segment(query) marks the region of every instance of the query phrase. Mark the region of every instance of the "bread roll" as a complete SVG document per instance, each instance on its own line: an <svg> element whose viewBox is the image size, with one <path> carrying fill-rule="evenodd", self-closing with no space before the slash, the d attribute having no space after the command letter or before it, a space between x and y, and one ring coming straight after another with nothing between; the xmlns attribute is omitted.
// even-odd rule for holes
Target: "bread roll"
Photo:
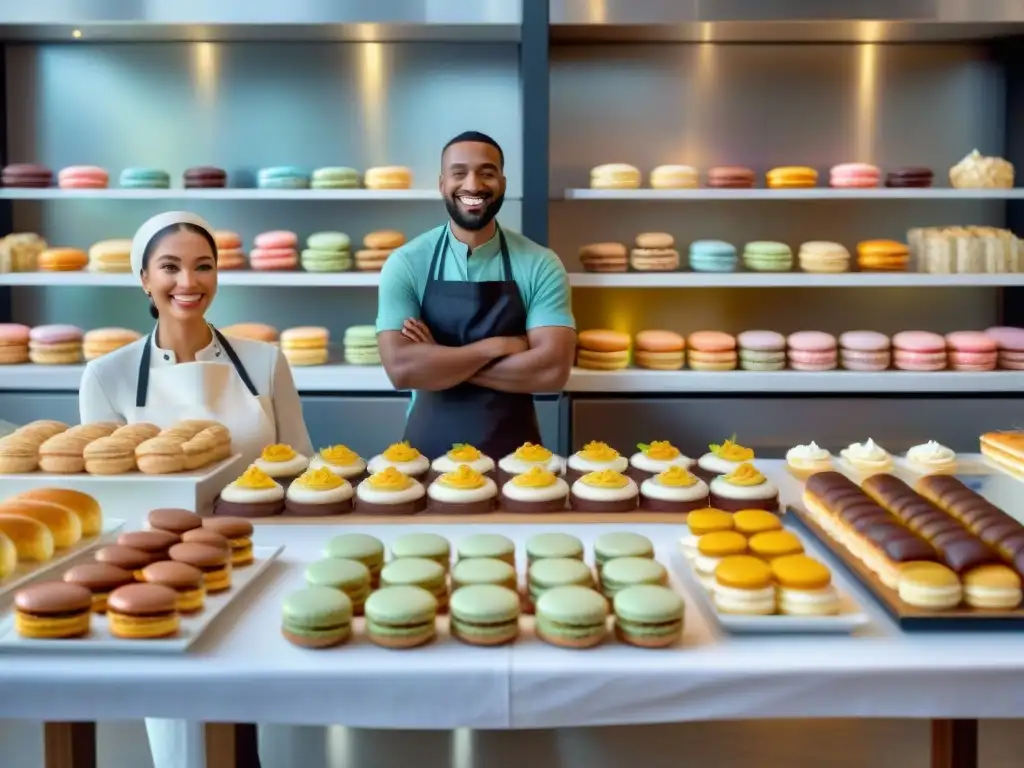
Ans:
<svg viewBox="0 0 1024 768"><path fill-rule="evenodd" d="M19 561L45 562L53 557L55 547L53 536L48 527L39 521L24 516L0 513L0 533L5 534L14 543Z"/></svg>
<svg viewBox="0 0 1024 768"><path fill-rule="evenodd" d="M82 528L79 518L67 507L42 501L23 499L11 499L0 505L0 514L21 516L32 519L46 526L51 531L54 547L61 549L73 546L82 539Z"/></svg>
<svg viewBox="0 0 1024 768"><path fill-rule="evenodd" d="M11 538L4 533L0 533L0 582L12 574L17 566L18 558L17 550Z"/></svg>
<svg viewBox="0 0 1024 768"><path fill-rule="evenodd" d="M71 510L80 520L83 537L92 537L100 534L103 526L103 519L102 508L95 498L83 492L71 489L42 487L32 489L18 494L11 500L26 499L46 502L63 506Z"/></svg>

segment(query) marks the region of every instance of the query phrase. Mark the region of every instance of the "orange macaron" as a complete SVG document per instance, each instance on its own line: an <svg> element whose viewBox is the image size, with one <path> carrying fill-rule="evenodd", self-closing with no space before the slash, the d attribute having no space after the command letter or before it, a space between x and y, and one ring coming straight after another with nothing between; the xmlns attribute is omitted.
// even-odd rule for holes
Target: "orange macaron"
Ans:
<svg viewBox="0 0 1024 768"><path fill-rule="evenodd" d="M654 370L678 370L684 367L686 340L682 335L671 331L663 330L644 330L636 334L634 341L634 361L637 367Z"/></svg>
<svg viewBox="0 0 1024 768"><path fill-rule="evenodd" d="M729 371L736 369L737 361L736 342L735 337L730 334L718 331L698 331L688 336L689 356L689 368L696 371Z"/></svg>
<svg viewBox="0 0 1024 768"><path fill-rule="evenodd" d="M631 343L631 338L628 334L606 329L592 329L579 332L577 340L577 365L581 368L593 370L619 370L628 367Z"/></svg>
<svg viewBox="0 0 1024 768"><path fill-rule="evenodd" d="M863 271L906 271L909 261L909 246L898 241L882 239L860 241L857 246L858 260L858 266Z"/></svg>
<svg viewBox="0 0 1024 768"><path fill-rule="evenodd" d="M38 270L43 271L79 271L85 268L88 263L88 255L81 249L66 247L57 247L44 250L38 257Z"/></svg>

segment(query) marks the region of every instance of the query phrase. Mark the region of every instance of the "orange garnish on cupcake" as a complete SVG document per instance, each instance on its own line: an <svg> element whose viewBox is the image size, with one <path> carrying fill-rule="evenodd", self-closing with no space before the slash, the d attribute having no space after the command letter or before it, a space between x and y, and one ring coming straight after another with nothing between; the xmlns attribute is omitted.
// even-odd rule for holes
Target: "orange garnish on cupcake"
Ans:
<svg viewBox="0 0 1024 768"><path fill-rule="evenodd" d="M319 455L327 463L337 466L349 466L357 463L359 459L358 455L353 451L344 445L335 445L320 450Z"/></svg>
<svg viewBox="0 0 1024 768"><path fill-rule="evenodd" d="M765 483L767 478L750 463L743 463L732 472L721 479L733 485L746 487L759 485Z"/></svg>
<svg viewBox="0 0 1024 768"><path fill-rule="evenodd" d="M414 481L406 475L393 467L387 467L381 471L373 474L367 480L368 484L373 488L377 490L388 491L400 491L411 487Z"/></svg>
<svg viewBox="0 0 1024 768"><path fill-rule="evenodd" d="M236 486L252 489L269 489L275 487L277 484L270 476L254 465L250 465L247 469L235 482Z"/></svg>
<svg viewBox="0 0 1024 768"><path fill-rule="evenodd" d="M555 484L557 478L553 473L538 466L533 466L528 471L514 477L511 482L518 487L531 488L538 488L549 487Z"/></svg>
<svg viewBox="0 0 1024 768"><path fill-rule="evenodd" d="M593 441L584 445L578 454L582 458L596 462L609 462L619 457L620 453L603 442Z"/></svg>
<svg viewBox="0 0 1024 768"><path fill-rule="evenodd" d="M420 452L406 441L390 445L381 455L387 460L398 463L403 463L412 461L420 456Z"/></svg>
<svg viewBox="0 0 1024 768"><path fill-rule="evenodd" d="M672 487L689 487L694 485L698 479L691 473L681 466L673 466L657 475L657 481L662 485Z"/></svg>
<svg viewBox="0 0 1024 768"><path fill-rule="evenodd" d="M265 447L261 454L262 460L269 462L284 462L289 461L295 458L297 454L291 446L283 444L274 444Z"/></svg>
<svg viewBox="0 0 1024 768"><path fill-rule="evenodd" d="M662 461L667 461L675 459L680 455L680 451L668 441L653 441L649 444L638 444L638 449L651 459Z"/></svg>
<svg viewBox="0 0 1024 768"><path fill-rule="evenodd" d="M541 464L549 461L553 455L551 451L543 446L528 442L517 448L514 454L515 458L521 461Z"/></svg>
<svg viewBox="0 0 1024 768"><path fill-rule="evenodd" d="M485 483L485 479L482 474L472 469L470 466L464 464L458 466L456 470L443 474L438 478L438 482L448 487L458 489L468 490L482 487Z"/></svg>
<svg viewBox="0 0 1024 768"><path fill-rule="evenodd" d="M303 487L313 490L318 490L323 491L335 489L341 487L344 481L337 475L326 467L316 468L318 469L307 470L293 482Z"/></svg>
<svg viewBox="0 0 1024 768"><path fill-rule="evenodd" d="M479 460L482 455L478 449L469 444L456 444L447 452L447 456L453 461L460 462L471 462Z"/></svg>
<svg viewBox="0 0 1024 768"><path fill-rule="evenodd" d="M712 453L725 460L735 462L745 462L754 459L754 450L742 446L735 442L735 434L731 438L725 441L720 445L713 444L709 445L710 450Z"/></svg>
<svg viewBox="0 0 1024 768"><path fill-rule="evenodd" d="M628 484L629 480L625 475L613 470L601 470L583 475L580 479L584 484L594 487L603 488L623 488Z"/></svg>

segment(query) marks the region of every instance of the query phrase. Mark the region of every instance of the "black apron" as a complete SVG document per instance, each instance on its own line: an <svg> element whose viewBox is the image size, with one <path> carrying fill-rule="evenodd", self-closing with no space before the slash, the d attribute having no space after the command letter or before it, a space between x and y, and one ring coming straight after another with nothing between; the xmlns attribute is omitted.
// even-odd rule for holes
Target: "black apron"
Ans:
<svg viewBox="0 0 1024 768"><path fill-rule="evenodd" d="M404 439L431 459L443 455L456 443L469 443L496 460L512 452L524 442L541 443L541 437L532 395L528 393L505 393L466 382L444 391L418 391L406 425ZM498 226L503 279L484 282L452 281L444 279L449 230L446 226L435 247L421 304L421 319L439 345L462 346L494 336L525 336L527 315L518 287L512 278L511 262L505 236Z"/></svg>
<svg viewBox="0 0 1024 768"><path fill-rule="evenodd" d="M137 382L136 407L141 408L146 407L150 372L151 350L156 341L156 329L154 328L148 343L144 346L140 361ZM246 387L254 397L259 395L251 379L232 346L218 329L210 327L221 349L227 356Z"/></svg>

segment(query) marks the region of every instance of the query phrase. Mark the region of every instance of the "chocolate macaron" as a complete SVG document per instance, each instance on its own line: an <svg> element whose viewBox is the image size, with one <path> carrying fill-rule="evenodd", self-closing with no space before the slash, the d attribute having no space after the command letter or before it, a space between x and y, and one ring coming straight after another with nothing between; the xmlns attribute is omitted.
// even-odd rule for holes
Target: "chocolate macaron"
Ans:
<svg viewBox="0 0 1024 768"><path fill-rule="evenodd" d="M111 564L128 571L132 572L137 580L141 580L141 569L158 559L149 553L123 545L115 544L103 547L96 552L94 557L97 562Z"/></svg>
<svg viewBox="0 0 1024 768"><path fill-rule="evenodd" d="M83 636L89 634L91 623L92 595L89 589L79 585L52 581L33 584L18 591L15 597L15 629L21 637L36 639L63 639Z"/></svg>
<svg viewBox="0 0 1024 768"><path fill-rule="evenodd" d="M158 584L174 589L178 595L177 606L178 612L184 614L195 613L203 608L205 599L204 573L198 568L187 563L167 560L153 563L142 570L143 581L149 584Z"/></svg>
<svg viewBox="0 0 1024 768"><path fill-rule="evenodd" d="M147 522L150 529L165 531L179 535L187 531L200 528L203 524L203 518L197 514L188 510L179 508L158 508L151 511L147 517Z"/></svg>
<svg viewBox="0 0 1024 768"><path fill-rule="evenodd" d="M891 188L927 188L932 186L934 175L931 169L924 167L905 167L887 173L886 177L885 186Z"/></svg>
<svg viewBox="0 0 1024 768"><path fill-rule="evenodd" d="M155 560L165 559L170 547L180 542L180 538L178 534L163 530L140 530L122 533L117 540L118 545L130 547L148 553Z"/></svg>
<svg viewBox="0 0 1024 768"><path fill-rule="evenodd" d="M218 547L208 545L191 543L181 543L170 548L169 554L171 559L178 562L193 566L203 572L206 592L212 594L230 589L231 585L231 553Z"/></svg>
<svg viewBox="0 0 1024 768"><path fill-rule="evenodd" d="M106 613L108 595L114 590L122 586L133 583L135 579L134 575L129 571L109 563L96 562L74 565L64 573L63 579L65 583L77 585L89 589L92 595L92 610L96 613Z"/></svg>
<svg viewBox="0 0 1024 768"><path fill-rule="evenodd" d="M207 166L191 167L185 171L183 180L186 188L223 188L227 186L227 172L223 169L217 167Z"/></svg>
<svg viewBox="0 0 1024 768"><path fill-rule="evenodd" d="M0 181L4 187L25 188L46 188L52 186L53 173L50 169L42 165L27 163L17 163L5 166L0 174Z"/></svg>
<svg viewBox="0 0 1024 768"><path fill-rule="evenodd" d="M204 519L204 530L208 530L219 534L227 539L231 554L233 568L241 567L252 563L254 559L252 537L254 530L252 523L243 518L225 516Z"/></svg>
<svg viewBox="0 0 1024 768"><path fill-rule="evenodd" d="M178 593L169 587L155 584L134 584L121 587L112 592L108 600L108 628L113 636L125 639L152 639L170 637L177 634L181 622L177 609Z"/></svg>
<svg viewBox="0 0 1024 768"><path fill-rule="evenodd" d="M707 176L707 186L711 188L750 188L754 187L756 176L751 168L736 166L716 166L709 170Z"/></svg>

